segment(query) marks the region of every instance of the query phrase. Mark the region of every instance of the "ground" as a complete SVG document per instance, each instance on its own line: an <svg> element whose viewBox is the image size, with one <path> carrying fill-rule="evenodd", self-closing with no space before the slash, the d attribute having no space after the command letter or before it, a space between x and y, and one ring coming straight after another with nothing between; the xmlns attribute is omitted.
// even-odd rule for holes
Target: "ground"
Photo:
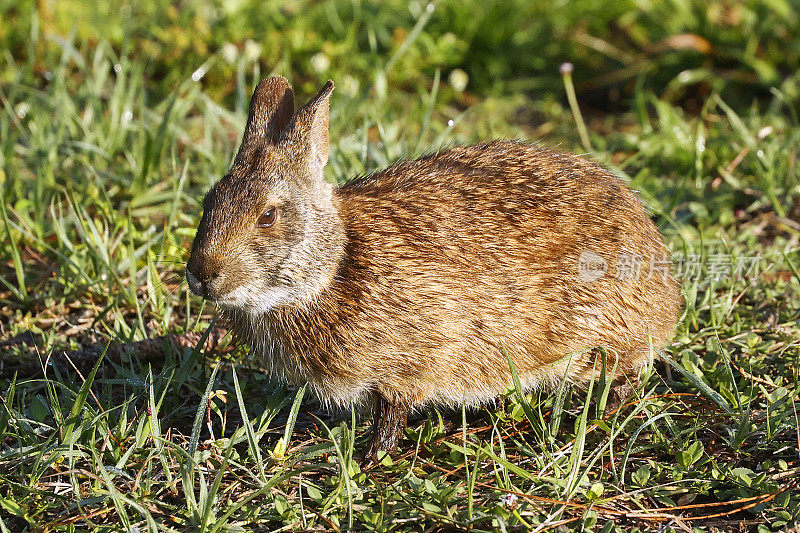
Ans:
<svg viewBox="0 0 800 533"><path fill-rule="evenodd" d="M550 2L294 2L96 3L24 1L0 4L0 184L0 404L0 531L214 531L298 529L387 531L428 529L515 530L766 530L796 528L800 518L798 405L800 356L800 120L800 18L791 3L782 1ZM619 408L606 407L607 383L596 382L588 392L569 387L524 396L512 388L494 405L479 410L422 412L412 419L397 457L365 472L356 457L367 445L368 421L324 410L302 390L273 382L244 350L231 344L214 310L187 292L182 270L206 189L227 171L244 122L249 91L271 72L289 76L300 99L310 97L329 77L338 84L332 103L330 180L340 182L440 147L495 138L519 138L583 154L610 168L638 192L673 250L686 304L674 341L644 377L642 386Z"/></svg>

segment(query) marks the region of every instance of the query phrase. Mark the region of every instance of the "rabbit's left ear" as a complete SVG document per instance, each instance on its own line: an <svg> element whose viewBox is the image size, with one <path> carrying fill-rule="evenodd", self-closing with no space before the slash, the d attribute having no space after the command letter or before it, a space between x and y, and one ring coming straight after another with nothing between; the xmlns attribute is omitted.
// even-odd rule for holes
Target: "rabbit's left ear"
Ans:
<svg viewBox="0 0 800 533"><path fill-rule="evenodd" d="M256 149L266 143L275 143L292 118L294 110L294 101L292 89L284 76L276 75L261 81L256 88L251 99L247 122L241 144L240 152Z"/></svg>
<svg viewBox="0 0 800 533"><path fill-rule="evenodd" d="M310 151L308 155L312 163L321 170L328 162L329 154L329 100L334 87L333 81L329 80L316 95L310 101L297 111L286 131L286 135L290 140L308 143Z"/></svg>

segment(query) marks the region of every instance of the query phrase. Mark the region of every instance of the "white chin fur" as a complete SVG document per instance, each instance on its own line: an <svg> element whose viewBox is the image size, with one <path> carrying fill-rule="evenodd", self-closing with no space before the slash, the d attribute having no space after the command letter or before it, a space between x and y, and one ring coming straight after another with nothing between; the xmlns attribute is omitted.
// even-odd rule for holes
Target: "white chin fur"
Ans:
<svg viewBox="0 0 800 533"><path fill-rule="evenodd" d="M296 291L283 287L273 287L266 289L259 287L245 286L241 286L228 293L224 297L219 299L219 304L225 306L244 310L250 313L259 314L267 313L273 308L291 303L295 303L297 299Z"/></svg>

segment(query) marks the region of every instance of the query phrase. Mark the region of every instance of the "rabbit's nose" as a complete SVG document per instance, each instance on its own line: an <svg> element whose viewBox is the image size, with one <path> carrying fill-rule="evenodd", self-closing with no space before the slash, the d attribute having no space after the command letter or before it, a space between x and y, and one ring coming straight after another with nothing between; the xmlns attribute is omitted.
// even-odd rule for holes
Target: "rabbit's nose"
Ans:
<svg viewBox="0 0 800 533"><path fill-rule="evenodd" d="M211 282L219 277L219 272L208 272L204 271L197 274L193 273L191 268L187 268L186 273L187 282L191 291L197 295L207 299L212 298L209 289L209 285Z"/></svg>

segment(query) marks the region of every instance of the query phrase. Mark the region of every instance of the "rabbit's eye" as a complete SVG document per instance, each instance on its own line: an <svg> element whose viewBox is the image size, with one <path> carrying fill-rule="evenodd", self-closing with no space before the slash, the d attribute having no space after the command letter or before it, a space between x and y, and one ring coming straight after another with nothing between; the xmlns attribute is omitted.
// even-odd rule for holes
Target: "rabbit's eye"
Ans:
<svg viewBox="0 0 800 533"><path fill-rule="evenodd" d="M277 219L277 209L273 207L269 209L265 212L259 217L257 222L257 226L261 228L267 228L273 226Z"/></svg>

